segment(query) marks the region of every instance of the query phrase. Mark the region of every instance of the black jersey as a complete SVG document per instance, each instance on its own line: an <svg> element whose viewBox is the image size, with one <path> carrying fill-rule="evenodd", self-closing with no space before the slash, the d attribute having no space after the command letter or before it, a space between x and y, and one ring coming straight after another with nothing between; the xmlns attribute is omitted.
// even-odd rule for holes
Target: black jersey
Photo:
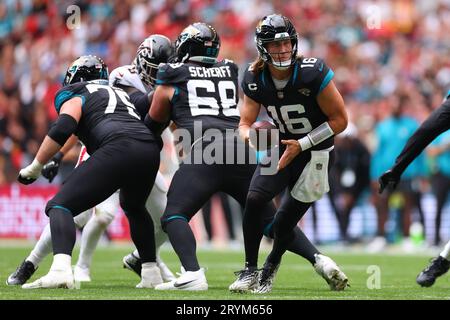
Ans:
<svg viewBox="0 0 450 320"><path fill-rule="evenodd" d="M238 100L238 66L231 61L225 60L209 66L192 63L186 63L166 64L159 67L156 84L170 85L175 88L175 93L171 101L172 106L171 115L171 119L176 124L178 128L183 128L188 130L194 138L194 122L200 121L203 133L208 129L215 129L224 130L237 128L240 120L239 113L237 108Z"/></svg>
<svg viewBox="0 0 450 320"><path fill-rule="evenodd" d="M75 133L86 147L89 154L91 154L100 147L106 143L116 138L123 137L130 137L138 140L151 141L155 140L154 136L146 127L140 119L133 104L130 101L129 97L125 91L119 88L109 86L108 81L102 80L95 80L93 81L76 83L62 88L57 93L55 97L55 107L58 114L63 103L74 97L81 97L82 101L82 114Z"/></svg>
<svg viewBox="0 0 450 320"><path fill-rule="evenodd" d="M137 113L141 118L141 120L144 120L149 110L150 106L148 95L150 95L148 93L144 93L138 90L129 93L129 95L131 103L136 107Z"/></svg>
<svg viewBox="0 0 450 320"><path fill-rule="evenodd" d="M296 61L291 77L284 88L280 90L276 89L269 71L266 66L261 72L254 74L250 66L245 72L241 86L246 96L263 105L266 109L268 114L273 120L280 132L280 139L300 139L324 122L328 121L327 117L320 108L316 100L317 95L325 88L332 78L334 74L332 70L325 64L323 60L316 58L301 58ZM321 149L329 147L333 144L333 138L329 138L312 149Z"/></svg>

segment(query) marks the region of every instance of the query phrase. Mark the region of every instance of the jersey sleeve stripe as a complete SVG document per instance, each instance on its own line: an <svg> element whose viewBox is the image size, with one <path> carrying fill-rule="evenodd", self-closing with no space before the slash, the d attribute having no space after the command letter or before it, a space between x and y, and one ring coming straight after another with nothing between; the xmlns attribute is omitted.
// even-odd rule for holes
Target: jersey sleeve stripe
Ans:
<svg viewBox="0 0 450 320"><path fill-rule="evenodd" d="M449 98L450 96L450 89L447 93L446 98Z"/></svg>
<svg viewBox="0 0 450 320"><path fill-rule="evenodd" d="M327 74L322 82L322 83L319 89L318 93L320 93L329 83L333 77L334 75L334 73L330 68Z"/></svg>
<svg viewBox="0 0 450 320"><path fill-rule="evenodd" d="M73 92L67 91L62 91L56 96L55 101L55 108L58 114L59 114L59 112L63 103L72 98L73 94Z"/></svg>
<svg viewBox="0 0 450 320"><path fill-rule="evenodd" d="M297 63L295 64L294 73L292 79L292 84L293 86L297 78L298 70L298 65Z"/></svg>
<svg viewBox="0 0 450 320"><path fill-rule="evenodd" d="M85 102L85 98L83 95L75 94L72 92L68 91L64 91L60 93L59 93L57 97L55 99L55 108L58 114L59 114L61 108L64 103L65 102L75 97L80 97L82 100L82 108Z"/></svg>

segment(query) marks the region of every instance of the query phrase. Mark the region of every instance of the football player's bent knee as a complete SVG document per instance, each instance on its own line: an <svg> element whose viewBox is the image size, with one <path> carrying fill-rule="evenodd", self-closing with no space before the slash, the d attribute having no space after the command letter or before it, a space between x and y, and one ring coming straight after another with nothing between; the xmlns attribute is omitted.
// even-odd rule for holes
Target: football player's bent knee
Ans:
<svg viewBox="0 0 450 320"><path fill-rule="evenodd" d="M47 204L45 209L45 213L48 217L49 215L49 211L52 209L60 209L65 212L69 213L73 215L73 213L71 209L66 206L62 204L60 204L52 199Z"/></svg>
<svg viewBox="0 0 450 320"><path fill-rule="evenodd" d="M247 205L257 206L261 206L270 201L272 199L270 199L263 194L264 193L253 191L249 191L247 195L246 204Z"/></svg>
<svg viewBox="0 0 450 320"><path fill-rule="evenodd" d="M92 208L81 213L75 217L74 216L74 221L76 228L80 229L84 227L86 225L90 218L92 214Z"/></svg>
<svg viewBox="0 0 450 320"><path fill-rule="evenodd" d="M109 226L112 221L113 221L115 216L114 212L108 211L110 210L105 210L96 208L95 211L94 217L99 224L105 227Z"/></svg>
<svg viewBox="0 0 450 320"><path fill-rule="evenodd" d="M182 215L164 215L160 218L162 230L167 233L166 228L168 223L179 220L185 221L187 224L189 221L189 220L186 216Z"/></svg>

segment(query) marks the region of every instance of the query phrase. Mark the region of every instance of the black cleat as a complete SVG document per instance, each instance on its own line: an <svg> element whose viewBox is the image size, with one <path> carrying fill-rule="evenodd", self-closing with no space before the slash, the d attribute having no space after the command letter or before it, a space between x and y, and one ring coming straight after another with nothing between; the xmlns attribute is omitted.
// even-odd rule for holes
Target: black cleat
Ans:
<svg viewBox="0 0 450 320"><path fill-rule="evenodd" d="M133 253L131 253L129 254L123 258L123 267L135 272L140 278L141 276L142 263L140 259L141 258L136 257Z"/></svg>
<svg viewBox="0 0 450 320"><path fill-rule="evenodd" d="M437 277L441 276L449 270L450 266L450 262L444 258L440 256L436 258L432 259L430 263L416 278L416 282L423 287L429 287L433 285Z"/></svg>
<svg viewBox="0 0 450 320"><path fill-rule="evenodd" d="M279 268L280 264L275 265L275 264L270 263L266 262L263 267L263 268L259 270L259 274L258 283L257 287L251 291L253 293L262 294L271 292L273 284L274 279Z"/></svg>
<svg viewBox="0 0 450 320"><path fill-rule="evenodd" d="M22 285L26 283L31 277L37 269L34 266L32 262L24 260L14 273L11 274L6 281L6 284L10 286L17 285Z"/></svg>

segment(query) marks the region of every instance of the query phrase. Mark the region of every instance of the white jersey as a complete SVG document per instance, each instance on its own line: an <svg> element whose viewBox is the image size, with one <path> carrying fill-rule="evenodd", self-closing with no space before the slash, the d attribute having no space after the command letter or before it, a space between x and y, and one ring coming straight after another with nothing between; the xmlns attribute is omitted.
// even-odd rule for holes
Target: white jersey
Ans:
<svg viewBox="0 0 450 320"><path fill-rule="evenodd" d="M146 87L143 83L138 74L134 65L125 65L115 69L110 73L109 78L109 86L113 86L118 84L126 86L133 87L137 89L143 93L147 93L148 91Z"/></svg>

